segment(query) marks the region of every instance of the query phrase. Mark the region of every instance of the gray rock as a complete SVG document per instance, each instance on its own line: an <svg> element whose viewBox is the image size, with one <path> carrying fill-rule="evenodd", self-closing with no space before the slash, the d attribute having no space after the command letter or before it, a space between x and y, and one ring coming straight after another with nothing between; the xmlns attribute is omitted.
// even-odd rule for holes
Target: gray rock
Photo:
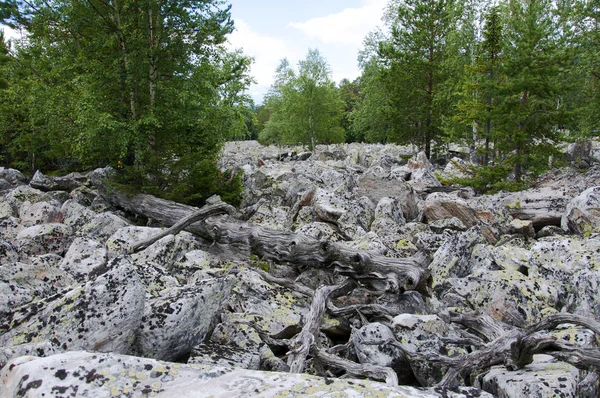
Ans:
<svg viewBox="0 0 600 398"><path fill-rule="evenodd" d="M31 302L34 300L39 300L50 296L74 284L74 282L70 276L58 268L58 264L62 259L58 256L51 254L32 258L30 263L24 263L20 262L8 263L0 266L0 320L5 321L4 317L16 308Z"/></svg>
<svg viewBox="0 0 600 398"><path fill-rule="evenodd" d="M131 263L125 258L117 258L110 265L111 271L84 285L13 310L8 316L7 322L8 330L0 336L0 346L8 348L19 345L49 341L60 351L83 349L104 352L126 353L130 350L135 332L141 324L144 301L144 289Z"/></svg>
<svg viewBox="0 0 600 398"><path fill-rule="evenodd" d="M159 296L150 298L146 301L142 321L136 336L136 351L143 356L166 360L172 360L189 354L193 347L203 342L209 333L215 316L228 297L231 290L232 282L230 278L216 278L218 279L201 281L194 285L168 289L161 292Z"/></svg>
<svg viewBox="0 0 600 398"><path fill-rule="evenodd" d="M571 200L567 206L566 210L561 219L561 225L564 230L579 234L588 234L600 232L600 185L586 190L576 197Z"/></svg>
<svg viewBox="0 0 600 398"><path fill-rule="evenodd" d="M465 232L449 236L439 249L435 252L432 263L428 266L433 280L432 285L434 289L444 284L447 278L461 278L465 277L471 273L470 263L471 253L475 245L485 243L477 226Z"/></svg>
<svg viewBox="0 0 600 398"><path fill-rule="evenodd" d="M466 231L468 229L465 225L460 219L456 217L441 219L434 221L428 223L431 230L436 233L441 233L446 230L462 231Z"/></svg>
<svg viewBox="0 0 600 398"><path fill-rule="evenodd" d="M169 235L162 238L143 250L131 256L135 264L148 263L153 263L158 265L168 271L172 270L174 266L184 258L185 254L199 248L199 243L193 234L183 231L175 235ZM152 233L157 233L156 228Z"/></svg>
<svg viewBox="0 0 600 398"><path fill-rule="evenodd" d="M196 345L192 350L188 364L206 364L254 370L259 370L260 366L260 357L258 354L229 345L225 345L210 343Z"/></svg>
<svg viewBox="0 0 600 398"><path fill-rule="evenodd" d="M10 217L14 217L18 215L18 214L14 207L7 201L2 198L0 198L0 221L4 220Z"/></svg>
<svg viewBox="0 0 600 398"><path fill-rule="evenodd" d="M7 181L12 185L17 185L22 183L26 183L28 179L19 171L15 169L10 168L0 167L0 178Z"/></svg>
<svg viewBox="0 0 600 398"><path fill-rule="evenodd" d="M46 199L46 195L42 191L38 190L26 185L22 185L10 191L5 197L5 198L13 207L18 209L23 203L27 201L31 203L35 203Z"/></svg>
<svg viewBox="0 0 600 398"><path fill-rule="evenodd" d="M81 283L85 283L92 277L105 271L107 260L107 251L104 245L92 239L80 238L76 238L69 247L60 268L69 273L76 280Z"/></svg>
<svg viewBox="0 0 600 398"><path fill-rule="evenodd" d="M7 396L35 397L56 395L57 391L66 396L74 395L99 396L130 396L157 395L163 398L180 398L193 392L196 397L260 397L293 396L314 397L339 394L351 398L382 396L393 398L407 397L418 398L439 398L449 396L444 392L438 392L434 389L420 389L402 386L392 387L382 383L363 380L347 380L323 378L301 374L266 372L198 364L187 365L163 362L147 358L138 358L114 354L90 353L76 351L44 358L20 357L4 368L0 374L3 392ZM452 398L471 397L492 398L489 394L473 388L462 388L452 394Z"/></svg>
<svg viewBox="0 0 600 398"><path fill-rule="evenodd" d="M436 315L424 315L402 314L395 317L392 324L392 328L397 339L407 351L422 355L423 360L411 360L410 365L413 373L421 386L432 386L436 384L440 381L447 370L447 367L436 362L427 360L427 352L443 353L445 355L452 357L458 356L467 353L461 348L449 347L443 342L441 337L459 337L458 331L454 330L452 325L446 323Z"/></svg>
<svg viewBox="0 0 600 398"><path fill-rule="evenodd" d="M47 223L62 223L64 216L59 208L47 202L37 202L33 204L29 202L24 202L19 209L19 216L22 224L25 228L36 225Z"/></svg>
<svg viewBox="0 0 600 398"><path fill-rule="evenodd" d="M532 221L526 220L514 219L509 225L509 232L512 233L519 234L523 235L527 237L534 237L536 234Z"/></svg>
<svg viewBox="0 0 600 398"><path fill-rule="evenodd" d="M544 397L579 397L577 385L581 380L579 376L579 370L571 365L553 360L552 356L544 355L535 355L533 363L520 370L509 371L503 366L495 366L482 376L479 376L481 388L495 396L517 398Z"/></svg>
<svg viewBox="0 0 600 398"><path fill-rule="evenodd" d="M99 241L104 242L119 229L129 226L131 223L125 219L114 214L113 213L105 212L96 215L93 219L82 226L79 230L78 235L80 236L93 238Z"/></svg>
<svg viewBox="0 0 600 398"><path fill-rule="evenodd" d="M47 224L35 225L20 231L16 237L14 245L20 252L32 255L39 255L49 253L54 253L60 255L64 253L68 246L73 232L69 226L57 223L49 223Z"/></svg>
<svg viewBox="0 0 600 398"><path fill-rule="evenodd" d="M72 199L70 199L63 203L61 210L64 217L62 222L67 225L71 226L76 232L84 225L92 221L96 217L96 213Z"/></svg>

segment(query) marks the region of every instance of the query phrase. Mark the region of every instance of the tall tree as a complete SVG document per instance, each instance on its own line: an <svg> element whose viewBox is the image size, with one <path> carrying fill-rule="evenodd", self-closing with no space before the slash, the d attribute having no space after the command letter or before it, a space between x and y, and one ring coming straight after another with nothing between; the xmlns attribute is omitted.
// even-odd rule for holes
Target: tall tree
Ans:
<svg viewBox="0 0 600 398"><path fill-rule="evenodd" d="M431 155L431 142L442 135L442 121L444 110L450 105L445 102L449 97L442 90L449 76L449 70L446 66L450 56L452 33L457 27L460 14L459 3L454 0L406 0L402 2L392 2L396 9L396 17L393 21L390 39L380 43L379 54L387 63L387 67L394 80L402 83L395 86L399 90L394 97L399 101L397 105L400 110L400 118L407 134L398 138L398 141L404 141L418 135L428 157Z"/></svg>
<svg viewBox="0 0 600 398"><path fill-rule="evenodd" d="M226 50L224 43L233 26L229 10L221 0L114 0L110 1L35 0L27 2L29 9L21 8L14 19L27 27L29 42L19 50L19 61L24 69L30 71L30 96L45 99L30 116L35 125L42 125L53 141L68 145L72 161L88 167L109 163L126 165L141 178L138 183L158 191L177 191L179 196L192 195L181 191L181 187L195 184L181 184L181 178L207 174L203 181L217 181L215 163L221 141L245 131L244 108L250 100L243 92L250 82L247 73L250 61L238 53ZM213 187L195 195L205 197Z"/></svg>
<svg viewBox="0 0 600 398"><path fill-rule="evenodd" d="M565 114L561 102L562 74L567 61L560 47L559 29L556 25L556 10L551 0L509 0L506 34L507 41L505 65L505 80L500 88L498 110L503 116L499 121L496 141L497 149L504 153L503 163L511 166L516 180L521 181L525 168L533 169L547 165L547 156L553 152L560 136L558 126Z"/></svg>
<svg viewBox="0 0 600 398"><path fill-rule="evenodd" d="M306 59L299 62L297 73L292 70L285 58L277 70L275 83L267 100L267 106L273 111L261 135L262 140L273 140L284 143L308 145L313 152L318 143L327 143L344 142L344 131L340 124L343 116L344 104L331 78L331 71L327 62L321 55L318 50L309 50Z"/></svg>

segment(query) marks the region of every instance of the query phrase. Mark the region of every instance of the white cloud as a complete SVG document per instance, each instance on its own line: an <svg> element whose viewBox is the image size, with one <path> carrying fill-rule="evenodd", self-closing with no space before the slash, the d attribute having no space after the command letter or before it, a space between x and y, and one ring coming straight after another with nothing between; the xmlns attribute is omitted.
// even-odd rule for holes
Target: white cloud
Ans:
<svg viewBox="0 0 600 398"><path fill-rule="evenodd" d="M258 86L264 86L269 87L272 83L276 68L284 57L288 57L292 65L298 58L297 51L289 46L284 40L274 37L260 34L253 30L251 26L241 19L236 19L235 23L236 29L229 37L230 44L235 48L241 48L245 54L254 58L254 62L251 68L251 73L256 80Z"/></svg>
<svg viewBox="0 0 600 398"><path fill-rule="evenodd" d="M338 13L331 14L327 16L313 18L303 22L290 22L288 26L299 30L305 35L310 38L319 40L326 44L334 44L351 45L357 48L361 46L365 36L377 26L381 24L381 19L388 0L363 0L363 6L359 8L347 8Z"/></svg>

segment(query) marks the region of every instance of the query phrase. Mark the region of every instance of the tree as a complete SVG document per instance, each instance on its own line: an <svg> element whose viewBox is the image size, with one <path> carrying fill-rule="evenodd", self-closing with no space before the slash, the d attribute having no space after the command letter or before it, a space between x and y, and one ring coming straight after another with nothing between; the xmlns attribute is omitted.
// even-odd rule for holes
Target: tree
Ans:
<svg viewBox="0 0 600 398"><path fill-rule="evenodd" d="M298 73L294 72L285 58L276 71L276 80L267 98L266 104L272 113L261 135L262 141L273 141L292 144L299 144L308 145L313 152L317 144L343 142L344 138L344 131L340 124L343 117L344 103L341 99L331 79L331 71L326 61L317 50L309 50L306 60L298 62Z"/></svg>
<svg viewBox="0 0 600 398"><path fill-rule="evenodd" d="M35 126L42 126L48 140L67 147L66 154L55 154L68 162L85 168L108 164L124 165L130 173L126 179L155 193L171 193L179 199L192 198L199 200L214 192L214 186L183 180L192 178L206 182L218 181L216 162L220 145L225 139L242 135L247 130L244 122L245 108L250 100L244 92L250 81L247 74L250 61L239 53L228 51L224 46L226 38L233 28L229 10L221 0L150 0L77 1L59 0L48 2L40 0L29 2L29 10L22 7L18 13L11 11L29 32L29 42L19 50L18 58L22 68L30 72L28 87L23 86L32 102L37 102L29 118ZM193 194L188 187L199 190Z"/></svg>
<svg viewBox="0 0 600 398"><path fill-rule="evenodd" d="M499 88L499 97L498 110L502 116L498 121L498 133L495 138L497 149L505 155L502 163L511 167L516 181L521 181L525 169L538 169L547 165L547 158L555 149L556 144L560 137L558 126L566 115L561 105L562 75L565 71L566 59L560 47L559 30L555 23L555 9L551 0L509 0L508 8L506 35L507 41L505 67L505 80Z"/></svg>
<svg viewBox="0 0 600 398"><path fill-rule="evenodd" d="M459 3L454 0L433 0L429 1L413 0L406 0L402 2L392 2L391 7L397 11L391 27L390 38L379 43L379 55L385 63L386 69L391 76L389 80L397 82L394 88L398 90L393 95L396 100L396 106L399 110L398 120L405 129L405 133L397 137L395 141L404 142L413 137L418 137L428 157L431 155L431 145L433 140L441 138L444 112L452 106L448 101L450 97L445 91L452 69L447 67L452 55L450 50L454 48L451 42L453 38L453 31L457 29L460 13Z"/></svg>
<svg viewBox="0 0 600 398"><path fill-rule="evenodd" d="M360 142L364 141L364 136L360 134L356 134L352 127L352 113L356 108L360 93L360 88L358 79L352 82L347 79L343 79L340 83L338 89L341 99L345 102L344 112L344 116L342 119L342 128L344 129L347 142Z"/></svg>
<svg viewBox="0 0 600 398"><path fill-rule="evenodd" d="M488 165L490 157L490 141L494 139L492 130L498 116L495 108L497 102L498 88L502 78L502 74L503 30L500 6L493 6L486 12L480 42L475 44L476 53L471 64L465 66L465 71L462 90L462 97L459 103L458 110L454 118L458 123L459 137L465 128L470 134L469 144L476 150L479 139L484 138L483 160L482 165Z"/></svg>

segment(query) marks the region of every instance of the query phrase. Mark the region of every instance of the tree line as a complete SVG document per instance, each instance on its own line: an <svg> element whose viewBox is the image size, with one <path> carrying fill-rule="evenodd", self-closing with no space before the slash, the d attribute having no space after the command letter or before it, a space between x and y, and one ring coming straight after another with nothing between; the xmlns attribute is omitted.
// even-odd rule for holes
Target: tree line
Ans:
<svg viewBox="0 0 600 398"><path fill-rule="evenodd" d="M0 6L0 22L28 33L23 40L0 41L0 164L31 172L36 170L64 172L111 165L118 170L122 182L140 191L197 204L216 192L235 202L241 189L240 176L220 172L215 164L223 141L250 138L269 144L303 144L312 149L319 143L356 142L416 144L431 158L445 153L448 144L456 143L470 148L474 163L472 185L503 188L508 176L517 185L544 169L562 142L597 136L600 122L600 47L599 27L600 3L596 0L466 0L389 0L381 28L367 35L359 60L362 73L355 81L333 82L329 64L317 50L311 50L296 68L284 59L275 72L275 81L261 106L255 107L248 95L250 58L225 46L227 36L234 29L229 6L222 0L5 0Z"/></svg>
<svg viewBox="0 0 600 398"><path fill-rule="evenodd" d="M469 183L482 187L508 188L521 186L529 177L547 168L549 156L558 155L560 143L597 136L600 126L600 31L599 27L600 3L596 0L559 1L543 0L504 0L493 3L479 0L391 0L386 9L383 28L366 36L360 59L362 74L354 81L345 80L336 86L332 82L326 61L313 49L299 65L297 74L284 59L276 73L277 78L263 105L256 110L257 116L253 134L265 143L300 143L312 146L317 142L368 142L416 144L430 157L445 153L448 144L457 143L470 148L472 158L479 166L470 170L474 177Z"/></svg>
<svg viewBox="0 0 600 398"><path fill-rule="evenodd" d="M220 173L216 164L221 145L225 140L242 137L246 130L244 119L251 100L245 93L251 81L249 74L250 59L225 47L226 37L234 29L229 7L221 0L7 0L0 8L3 23L26 32L24 39L10 43L0 39L0 75L3 88L0 92L0 159L3 164L31 172L38 169L63 172L111 165L118 170L123 183L138 190L192 203L201 203L210 194L235 195L242 188L237 177Z"/></svg>

